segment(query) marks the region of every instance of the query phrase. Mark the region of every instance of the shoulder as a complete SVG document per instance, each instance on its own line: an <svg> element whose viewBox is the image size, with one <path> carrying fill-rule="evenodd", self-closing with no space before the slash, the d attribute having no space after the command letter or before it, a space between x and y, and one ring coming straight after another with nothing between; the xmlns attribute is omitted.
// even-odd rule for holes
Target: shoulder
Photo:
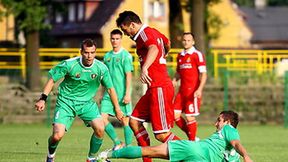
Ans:
<svg viewBox="0 0 288 162"><path fill-rule="evenodd" d="M80 56L76 57L75 57L64 60L60 63L59 62L58 66L68 66L68 67L72 66L76 64L79 64L80 62Z"/></svg>

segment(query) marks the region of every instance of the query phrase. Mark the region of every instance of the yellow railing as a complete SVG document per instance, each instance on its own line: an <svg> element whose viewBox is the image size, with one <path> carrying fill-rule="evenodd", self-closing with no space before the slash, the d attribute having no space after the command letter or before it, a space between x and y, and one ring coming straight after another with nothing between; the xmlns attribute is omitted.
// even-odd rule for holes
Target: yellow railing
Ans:
<svg viewBox="0 0 288 162"><path fill-rule="evenodd" d="M288 50L212 50L212 53L214 57L214 77L218 79L219 73L220 68L224 68L228 70L243 71L256 71L258 75L264 72L273 72L273 71L277 65L277 63L281 62L284 59L288 59Z"/></svg>
<svg viewBox="0 0 288 162"><path fill-rule="evenodd" d="M219 77L219 70L225 68L223 69L242 71L256 71L258 74L262 74L264 72L273 72L276 66L276 63L279 62L283 59L288 59L288 50L220 50L211 50L213 55L214 67L214 77L217 78ZM40 69L46 70L51 68L62 60L74 57L80 55L78 48L39 48L40 64ZM16 69L21 70L21 74L24 79L25 77L26 66L25 53L25 49L0 48L0 69ZM171 49L167 58L167 66L175 71L177 63L176 61L177 55L175 55L181 51L181 49ZM139 70L139 66L138 57L135 52L135 49L129 49L128 51L132 54L133 58L134 72L135 75L138 75ZM98 48L96 57L101 60L105 53L111 49L106 49Z"/></svg>
<svg viewBox="0 0 288 162"><path fill-rule="evenodd" d="M70 58L77 56L81 55L80 54L79 48L40 48L39 50L40 62L40 69L45 70L49 69L51 68L62 60ZM24 79L26 75L26 70L25 49L0 48L0 69L16 69L21 70L21 74ZM182 49L171 49L170 53L167 59L167 65L173 68L177 67L176 66L176 59L177 55L176 54ZM128 50L132 55L133 59L134 73L136 75L138 75L139 70L139 66L138 57L136 53L135 49L130 49ZM96 57L100 59L101 60L106 52L107 52L112 49L106 49L100 48L95 51L97 52Z"/></svg>

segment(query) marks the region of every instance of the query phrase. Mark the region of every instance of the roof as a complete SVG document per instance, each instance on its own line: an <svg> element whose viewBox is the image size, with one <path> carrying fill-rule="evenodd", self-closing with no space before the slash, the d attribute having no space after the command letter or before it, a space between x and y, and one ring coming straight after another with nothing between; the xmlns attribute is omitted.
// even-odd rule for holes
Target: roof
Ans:
<svg viewBox="0 0 288 162"><path fill-rule="evenodd" d="M250 28L253 33L253 38L252 36L251 42L271 42L280 41L278 42L288 41L288 23L287 19L288 11L288 7L266 7L263 9L257 9L249 7L239 7L239 8L244 14L244 20L245 18L247 24Z"/></svg>
<svg viewBox="0 0 288 162"><path fill-rule="evenodd" d="M64 24L54 24L52 29L51 32L52 35L56 35L61 36L59 35L64 35L93 34L101 34L100 30L115 12L121 4L122 0L105 0L100 2L99 1L99 5L97 9L92 15L90 19L84 22L71 22Z"/></svg>

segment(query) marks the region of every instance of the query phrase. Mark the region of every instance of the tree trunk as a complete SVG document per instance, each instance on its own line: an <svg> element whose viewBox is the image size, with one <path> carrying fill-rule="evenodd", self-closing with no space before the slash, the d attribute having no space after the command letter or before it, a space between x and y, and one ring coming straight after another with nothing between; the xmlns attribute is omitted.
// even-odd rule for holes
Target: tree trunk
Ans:
<svg viewBox="0 0 288 162"><path fill-rule="evenodd" d="M169 28L171 44L173 48L182 48L182 41L183 27L182 14L181 9L181 5L179 1L171 0L169 2L170 15L169 13L169 24L170 28Z"/></svg>
<svg viewBox="0 0 288 162"><path fill-rule="evenodd" d="M196 48L202 52L205 53L205 33L204 29L205 19L205 4L204 0L192 0L192 12L191 21L192 31L194 35L195 39L194 37L196 43L195 44Z"/></svg>
<svg viewBox="0 0 288 162"><path fill-rule="evenodd" d="M26 49L26 85L29 90L34 91L40 91L40 75L39 56L38 52L39 48L39 33L40 32L37 31L33 32L27 33L26 38L26 44L27 42Z"/></svg>

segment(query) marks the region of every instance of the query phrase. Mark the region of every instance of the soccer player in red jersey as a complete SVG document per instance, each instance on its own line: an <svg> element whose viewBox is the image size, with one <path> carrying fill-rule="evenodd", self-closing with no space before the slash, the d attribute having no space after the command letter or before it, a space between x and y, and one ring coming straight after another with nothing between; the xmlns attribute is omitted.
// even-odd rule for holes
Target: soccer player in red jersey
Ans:
<svg viewBox="0 0 288 162"><path fill-rule="evenodd" d="M142 122L151 122L152 128L156 139L164 143L170 140L180 139L169 130L172 128L174 120L173 103L174 89L166 67L166 61L165 56L170 48L170 41L161 33L157 30L142 23L138 15L131 11L125 11L120 14L116 21L118 27L120 27L123 32L136 42L136 47L141 67L141 74L140 78L141 82L148 85L148 88L145 95L141 97L141 98L136 105L131 116L129 123L140 146L149 146L150 144L149 136ZM143 161L151 161L151 159L144 158Z"/></svg>
<svg viewBox="0 0 288 162"><path fill-rule="evenodd" d="M184 33L182 41L184 49L182 52L178 54L177 59L177 68L175 76L173 79L174 86L176 86L178 80L180 80L180 86L179 91L176 96L174 102L174 115L176 124L185 132L190 140L194 141L196 137L197 127L196 116L200 115L200 107L203 89L207 79L207 75L206 64L204 56L200 51L196 50L194 46L195 42L192 33ZM186 121L182 116L181 116L183 112L186 117Z"/></svg>

